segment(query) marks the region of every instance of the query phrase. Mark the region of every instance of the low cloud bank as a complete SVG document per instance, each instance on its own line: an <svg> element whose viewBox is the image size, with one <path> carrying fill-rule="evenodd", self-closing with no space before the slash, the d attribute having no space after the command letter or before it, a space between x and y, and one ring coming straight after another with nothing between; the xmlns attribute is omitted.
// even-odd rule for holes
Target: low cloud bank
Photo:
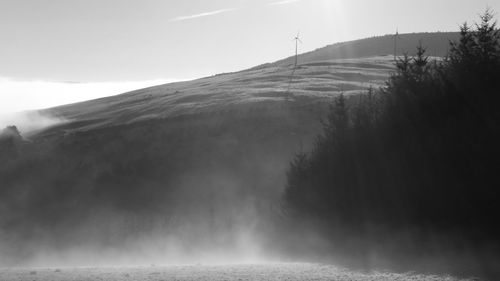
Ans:
<svg viewBox="0 0 500 281"><path fill-rule="evenodd" d="M152 86L174 82L182 81L184 79L162 79L139 81L98 82L81 83L77 82L41 81L24 81L0 77L0 114L5 113L10 113L28 110L42 109L67 104L120 94L126 92Z"/></svg>

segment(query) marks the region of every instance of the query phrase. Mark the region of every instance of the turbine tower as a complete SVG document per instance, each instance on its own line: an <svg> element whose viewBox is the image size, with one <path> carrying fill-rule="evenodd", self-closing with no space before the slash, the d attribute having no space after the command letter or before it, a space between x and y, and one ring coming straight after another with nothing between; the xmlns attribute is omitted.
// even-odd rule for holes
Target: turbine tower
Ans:
<svg viewBox="0 0 500 281"><path fill-rule="evenodd" d="M293 40L295 40L296 45L295 52L295 62L294 67L297 67L298 61L298 45L299 41L301 44L302 42L299 37L300 33L299 31Z"/></svg>
<svg viewBox="0 0 500 281"><path fill-rule="evenodd" d="M397 27L396 32L394 36L394 61L398 60L397 59L397 43L399 32L398 34L398 29Z"/></svg>

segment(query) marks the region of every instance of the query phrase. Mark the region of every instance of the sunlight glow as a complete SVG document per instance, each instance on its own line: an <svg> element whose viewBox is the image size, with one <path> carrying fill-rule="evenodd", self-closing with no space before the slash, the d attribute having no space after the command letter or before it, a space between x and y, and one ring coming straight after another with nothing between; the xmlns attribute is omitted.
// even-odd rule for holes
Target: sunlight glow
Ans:
<svg viewBox="0 0 500 281"><path fill-rule="evenodd" d="M336 31L341 33L340 36L343 37L349 33L347 22L347 17L346 12L348 12L344 9L344 5L342 0L323 0L321 1L325 15L324 16L328 21L329 26L334 26Z"/></svg>

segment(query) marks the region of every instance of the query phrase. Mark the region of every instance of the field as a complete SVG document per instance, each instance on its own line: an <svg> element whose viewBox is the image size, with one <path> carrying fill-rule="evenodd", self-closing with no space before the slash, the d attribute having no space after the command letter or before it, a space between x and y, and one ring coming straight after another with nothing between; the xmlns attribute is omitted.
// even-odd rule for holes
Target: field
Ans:
<svg viewBox="0 0 500 281"><path fill-rule="evenodd" d="M298 263L290 263L286 264L266 264L244 265L218 265L214 266L202 265L178 266L156 267L157 266L143 267L111 268L67 268L57 269L51 268L25 269L0 269L0 281L19 281L23 280L44 281L60 281L64 280L81 281L101 280L110 281L140 280L157 281L175 280L179 281L212 280L236 280L240 281L251 280L285 280L289 281L298 280L304 281L315 280L349 281L353 280L360 281L394 281L399 280L424 281L439 280L445 281L474 280L476 279L458 279L450 276L422 275L411 273L365 272L356 272L332 266L316 264Z"/></svg>

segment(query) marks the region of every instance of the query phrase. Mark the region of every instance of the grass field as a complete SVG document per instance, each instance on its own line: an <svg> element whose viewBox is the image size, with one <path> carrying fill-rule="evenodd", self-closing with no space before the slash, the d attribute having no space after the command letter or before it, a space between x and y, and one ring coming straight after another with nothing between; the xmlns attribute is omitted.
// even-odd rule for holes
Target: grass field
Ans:
<svg viewBox="0 0 500 281"><path fill-rule="evenodd" d="M240 281L251 280L286 280L291 281L295 280L306 281L320 280L343 281L355 280L360 281L410 281L443 281L476 280L474 279L459 279L449 276L425 275L410 273L368 272L356 272L332 266L302 263L293 263L285 264L277 263L275 264L235 265L210 265L171 266L161 267L154 266L146 267L106 268L41 268L33 269L25 268L0 270L0 281L7 281L35 280L44 281L95 281L99 280L112 281L139 280L158 281L174 280L178 281L213 280L236 280Z"/></svg>

